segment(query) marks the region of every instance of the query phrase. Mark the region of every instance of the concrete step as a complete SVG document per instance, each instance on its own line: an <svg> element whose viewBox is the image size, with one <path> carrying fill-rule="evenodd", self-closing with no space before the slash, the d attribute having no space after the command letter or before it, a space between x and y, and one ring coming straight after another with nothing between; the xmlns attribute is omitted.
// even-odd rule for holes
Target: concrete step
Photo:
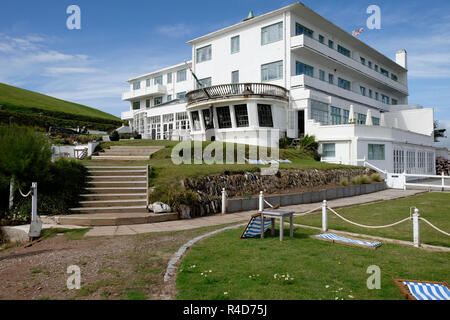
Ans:
<svg viewBox="0 0 450 320"><path fill-rule="evenodd" d="M71 208L70 210L75 213L90 214L111 213L129 213L131 212L136 213L140 212L144 213L148 212L147 207L146 205L140 206L128 206L106 207L91 207Z"/></svg>
<svg viewBox="0 0 450 320"><path fill-rule="evenodd" d="M108 170L112 171L131 170L146 170L147 167L145 166L87 166L86 168L90 171L98 171L96 170L104 171L108 171Z"/></svg>
<svg viewBox="0 0 450 320"><path fill-rule="evenodd" d="M106 213L100 214L76 214L53 217L58 224L65 225L88 226L116 226L123 225L142 224L153 223L176 220L178 219L178 213L166 213L162 214L129 212L129 213L110 214Z"/></svg>
<svg viewBox="0 0 450 320"><path fill-rule="evenodd" d="M84 202L85 201L93 201L100 200L98 201L125 200L146 200L147 198L147 193L118 193L114 194L106 193L96 193L98 194L92 193L94 194L82 194L80 195Z"/></svg>
<svg viewBox="0 0 450 320"><path fill-rule="evenodd" d="M146 170L115 170L109 169L111 170L89 170L89 174L93 177L108 176L146 176Z"/></svg>
<svg viewBox="0 0 450 320"><path fill-rule="evenodd" d="M108 199L104 200L98 200L80 201L80 206L84 208L95 207L125 207L146 206L147 204L147 200L145 199L140 199L132 200L128 199L126 200L120 199L122 200L115 200Z"/></svg>
<svg viewBox="0 0 450 320"><path fill-rule="evenodd" d="M119 181L113 180L111 181L89 181L89 184L93 187L103 188L104 187L115 187L119 188L126 187L146 187L147 185L147 181Z"/></svg>
<svg viewBox="0 0 450 320"><path fill-rule="evenodd" d="M150 156L110 156L104 155L106 156L92 156L91 160L112 160L123 161L142 160L149 160L150 158Z"/></svg>
<svg viewBox="0 0 450 320"><path fill-rule="evenodd" d="M147 188L145 187L89 187L85 189L91 193L104 194L126 194L130 193L134 194L141 193L147 193Z"/></svg>
<svg viewBox="0 0 450 320"><path fill-rule="evenodd" d="M89 176L91 183L102 182L119 181L140 182L147 182L147 176L131 176L125 175L121 176L115 175L117 176Z"/></svg>

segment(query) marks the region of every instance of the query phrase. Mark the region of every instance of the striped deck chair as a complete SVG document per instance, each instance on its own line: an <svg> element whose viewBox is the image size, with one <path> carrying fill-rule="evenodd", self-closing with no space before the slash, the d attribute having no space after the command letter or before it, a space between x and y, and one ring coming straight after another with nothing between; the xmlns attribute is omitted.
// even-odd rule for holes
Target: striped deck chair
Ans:
<svg viewBox="0 0 450 320"><path fill-rule="evenodd" d="M445 282L421 281L401 279L392 279L395 284L399 290L407 299L412 300L450 300L450 292L448 284Z"/></svg>
<svg viewBox="0 0 450 320"><path fill-rule="evenodd" d="M258 213L254 215L252 215L252 216L241 236L241 238L247 238L259 236L261 235L261 215L262 214ZM264 220L264 232L266 232L271 225L271 219L269 218Z"/></svg>
<svg viewBox="0 0 450 320"><path fill-rule="evenodd" d="M370 241L357 239L346 237L340 236L333 233L322 233L324 234L320 234L312 236L314 238L335 243L361 247L375 249L380 246L381 246L382 243L378 241Z"/></svg>

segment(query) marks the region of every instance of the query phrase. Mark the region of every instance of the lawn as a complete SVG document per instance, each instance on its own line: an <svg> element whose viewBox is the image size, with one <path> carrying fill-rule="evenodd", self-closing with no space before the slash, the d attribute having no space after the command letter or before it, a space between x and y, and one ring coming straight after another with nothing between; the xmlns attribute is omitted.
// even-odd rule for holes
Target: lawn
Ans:
<svg viewBox="0 0 450 320"><path fill-rule="evenodd" d="M450 253L430 252L410 247L392 244L384 244L376 250L340 245L308 238L316 232L309 229L295 228L294 238L288 237L288 231L285 232L285 240L280 243L277 233L273 238L268 231L266 239L239 239L243 228L224 232L202 241L191 249L181 264L177 278L177 299L295 299L325 299L329 300L344 299L348 300L361 299L404 299L390 278L401 278L442 281L450 281L450 271L448 267ZM369 290L366 284L369 276L366 272L370 265L379 265L381 272L381 290Z"/></svg>
<svg viewBox="0 0 450 320"><path fill-rule="evenodd" d="M410 207L418 207L420 215L442 230L448 232L450 231L450 193L431 192L405 198L386 201L375 203L343 208L336 211L344 217L350 220L361 224L370 225L387 225L403 219L409 216ZM328 228L336 230L346 231L383 237L409 241L413 241L412 228L412 221L407 221L399 225L392 227L380 229L368 229L352 225L342 220L330 212L328 214ZM436 231L422 221L420 224L420 237L422 243L450 247L450 238ZM317 212L306 216L295 218L295 222L299 224L321 227L321 213Z"/></svg>

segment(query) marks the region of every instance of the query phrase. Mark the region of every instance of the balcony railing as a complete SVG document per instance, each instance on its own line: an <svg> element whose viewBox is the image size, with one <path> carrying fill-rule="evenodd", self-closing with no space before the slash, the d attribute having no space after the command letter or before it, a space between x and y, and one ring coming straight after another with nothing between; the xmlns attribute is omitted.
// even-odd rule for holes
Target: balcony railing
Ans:
<svg viewBox="0 0 450 320"><path fill-rule="evenodd" d="M186 95L188 106L194 104L198 103L237 97L250 98L250 97L278 99L278 100L287 101L289 100L289 91L286 89L280 86L270 84L258 83L237 83L235 84L229 84L212 86L199 89L188 92Z"/></svg>

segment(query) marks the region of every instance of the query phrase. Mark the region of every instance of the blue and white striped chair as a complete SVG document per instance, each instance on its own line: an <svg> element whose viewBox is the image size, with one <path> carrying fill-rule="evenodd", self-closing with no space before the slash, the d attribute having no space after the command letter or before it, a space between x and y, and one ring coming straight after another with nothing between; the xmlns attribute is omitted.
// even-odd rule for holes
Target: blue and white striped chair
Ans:
<svg viewBox="0 0 450 320"><path fill-rule="evenodd" d="M249 238L259 236L261 235L261 213L260 215L259 213L252 216L243 233L240 238ZM271 225L271 219L265 219L264 222L264 232L266 232Z"/></svg>
<svg viewBox="0 0 450 320"><path fill-rule="evenodd" d="M414 280L396 279L392 279L398 288L405 296L407 298L411 300L450 300L450 291L448 286L446 282L419 281Z"/></svg>
<svg viewBox="0 0 450 320"><path fill-rule="evenodd" d="M371 241L356 239L345 237L340 236L333 233L324 233L322 234L315 235L312 237L317 238L323 240L329 241L335 243L351 245L356 246L365 247L374 249L380 246L382 243L378 241Z"/></svg>

